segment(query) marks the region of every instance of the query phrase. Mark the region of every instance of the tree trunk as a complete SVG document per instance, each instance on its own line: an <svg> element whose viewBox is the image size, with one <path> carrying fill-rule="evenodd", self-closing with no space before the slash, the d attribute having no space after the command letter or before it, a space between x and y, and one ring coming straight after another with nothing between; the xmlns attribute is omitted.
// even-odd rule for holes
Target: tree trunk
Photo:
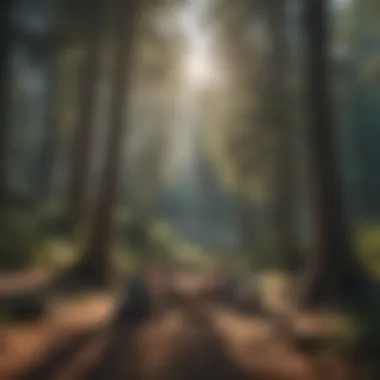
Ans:
<svg viewBox="0 0 380 380"><path fill-rule="evenodd" d="M308 87L307 103L309 115L308 126L308 144L310 149L314 212L316 219L316 252L307 278L309 282L302 301L304 307L321 306L328 304L334 304L341 299L353 296L361 290L366 282L366 276L356 257L349 240L347 224L336 157L335 157L331 102L329 97L328 48L328 0L307 0L305 6L304 24L306 35L306 64Z"/></svg>
<svg viewBox="0 0 380 380"><path fill-rule="evenodd" d="M55 51L50 54L48 68L48 90L46 96L47 109L46 112L46 134L41 153L41 163L40 167L41 183L41 190L39 196L45 201L50 199L53 186L54 173L56 158L56 153L58 149L58 129L59 125L58 114L58 82L57 57Z"/></svg>
<svg viewBox="0 0 380 380"><path fill-rule="evenodd" d="M295 178L292 145L292 136L290 116L287 87L287 78L289 74L289 46L286 34L286 14L287 0L274 1L263 4L267 19L271 44L271 50L267 64L268 75L265 84L266 97L269 127L274 129L277 140L275 159L274 204L274 219L279 259L278 263L282 270L292 271L296 270L297 256L297 243L295 227Z"/></svg>
<svg viewBox="0 0 380 380"><path fill-rule="evenodd" d="M93 138L93 133L96 116L97 85L101 67L101 41L103 29L103 16L106 3L102 0L94 0L87 5L89 7L87 15L88 19L84 20L85 24L84 29L84 42L85 56L82 68L81 81L79 89L80 92L78 110L79 108L79 118L74 137L70 176L69 183L69 207L73 215L79 220L84 214L87 194L87 186Z"/></svg>
<svg viewBox="0 0 380 380"><path fill-rule="evenodd" d="M105 161L101 179L101 186L94 213L88 244L81 263L82 271L93 286L105 286L109 282L110 258L110 251L112 242L113 220L116 205L121 162L121 155L124 144L125 107L127 103L127 88L130 81L129 77L131 62L131 55L133 35L133 28L136 16L138 0L127 1L123 0L114 0L114 19L113 28L115 51L112 73L112 90L110 104L108 129L109 129Z"/></svg>
<svg viewBox="0 0 380 380"><path fill-rule="evenodd" d="M0 15L0 51L0 71L0 92L0 156L0 201L1 203L5 202L6 193L8 189L7 157L8 139L9 115L11 94L10 91L10 60L11 38L12 33L10 22L10 16L12 1L10 0L4 0L1 2Z"/></svg>

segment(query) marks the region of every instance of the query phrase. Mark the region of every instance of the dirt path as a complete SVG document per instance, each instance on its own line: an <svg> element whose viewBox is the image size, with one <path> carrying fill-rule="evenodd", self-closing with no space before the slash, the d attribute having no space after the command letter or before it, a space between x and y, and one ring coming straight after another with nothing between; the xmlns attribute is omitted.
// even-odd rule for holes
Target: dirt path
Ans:
<svg viewBox="0 0 380 380"><path fill-rule="evenodd" d="M104 325L97 325L75 330L67 330L65 336L58 334L50 338L33 358L20 363L13 364L13 372L8 365L8 373L3 372L2 379L42 380L73 380L134 379L155 380L162 379L185 380L195 379L204 380L212 378L241 380L260 379L245 373L229 359L227 352L211 320L193 323L182 311L174 310L133 330L121 327L116 330Z"/></svg>
<svg viewBox="0 0 380 380"><path fill-rule="evenodd" d="M48 282L52 275L52 273L48 273L44 270L40 269L35 269L31 270L27 270L11 272L0 272L0 297L3 297L9 294L13 294L27 289L36 288Z"/></svg>
<svg viewBox="0 0 380 380"><path fill-rule="evenodd" d="M108 379L119 380L206 380L210 379L227 380L352 380L344 371L318 373L309 359L296 352L289 343L281 340L269 323L261 319L241 316L229 311L212 306L207 308L206 317L202 320L191 319L183 310L172 310L132 330L126 327L120 326L116 329L109 325L105 324L112 309L112 299L98 296L84 304L60 306L49 320L36 326L15 327L15 331L7 330L13 347L6 355L0 355L0 379L5 380L17 379L28 380L101 380ZM368 380L360 377L354 380ZM22 377L14 375L24 373Z"/></svg>
<svg viewBox="0 0 380 380"><path fill-rule="evenodd" d="M266 378L304 380L315 379L314 371L309 360L305 357L295 351L289 343L281 340L276 333L275 329L267 322L261 319L257 319L239 316L233 313L224 311L215 314L214 317L215 324L223 339L231 357L249 372L255 372L266 376Z"/></svg>
<svg viewBox="0 0 380 380"><path fill-rule="evenodd" d="M75 336L89 334L89 331L95 330L101 326L110 314L113 300L110 295L96 294L85 299L87 300L80 299L68 302L60 302L55 305L52 305L51 312L45 319L37 323L23 324L17 324L4 326L0 326L0 333L3 338L4 346L3 350L0 354L0 379L9 379L11 374L17 372L35 362L47 352L70 344L71 339Z"/></svg>

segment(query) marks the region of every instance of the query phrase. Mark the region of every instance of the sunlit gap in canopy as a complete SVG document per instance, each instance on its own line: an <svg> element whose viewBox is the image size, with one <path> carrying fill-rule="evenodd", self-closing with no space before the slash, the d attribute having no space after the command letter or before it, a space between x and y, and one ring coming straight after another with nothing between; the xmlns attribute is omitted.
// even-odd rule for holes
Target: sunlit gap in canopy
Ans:
<svg viewBox="0 0 380 380"><path fill-rule="evenodd" d="M188 0L178 14L178 22L184 41L180 59L181 64L179 81L177 110L172 145L172 166L175 173L174 177L191 175L195 181L196 174L194 171L196 167L197 154L195 150L197 149L199 134L199 128L202 123L202 110L200 104L200 97L204 91L217 86L220 75L213 53L212 27L207 18L213 0Z"/></svg>
<svg viewBox="0 0 380 380"><path fill-rule="evenodd" d="M217 62L213 53L213 49L215 41L213 41L212 24L208 21L209 12L213 5L213 0L188 0L179 16L179 20L182 31L186 39L182 59L182 72L183 86L192 91L201 90L205 88L215 86L220 78L220 72L218 69Z"/></svg>
<svg viewBox="0 0 380 380"><path fill-rule="evenodd" d="M202 181L199 168L201 163L200 143L204 121L201 99L204 92L218 85L219 73L213 53L212 27L208 20L209 9L212 5L213 0L188 0L178 15L178 23L184 40L180 58L180 72L175 124L172 142L171 167L171 182L184 189L183 195L185 203L192 205L185 210L187 223L195 227L200 224L201 214Z"/></svg>

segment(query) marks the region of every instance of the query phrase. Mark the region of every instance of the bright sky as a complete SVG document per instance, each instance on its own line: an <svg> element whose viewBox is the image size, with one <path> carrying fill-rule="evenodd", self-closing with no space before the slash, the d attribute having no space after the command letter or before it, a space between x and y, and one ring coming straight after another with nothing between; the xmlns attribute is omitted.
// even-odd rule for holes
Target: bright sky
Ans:
<svg viewBox="0 0 380 380"><path fill-rule="evenodd" d="M334 0L336 5L338 8L342 8L347 6L351 4L353 0Z"/></svg>
<svg viewBox="0 0 380 380"><path fill-rule="evenodd" d="M209 25L204 19L207 14L209 8L212 4L212 0L189 0L185 6L179 17L179 24L187 40L184 59L184 68L185 80L188 85L194 86L199 88L207 83L210 84L215 78L216 69L214 65L212 54L212 40Z"/></svg>
<svg viewBox="0 0 380 380"><path fill-rule="evenodd" d="M202 90L203 86L208 86L213 74L213 70L212 57L210 56L211 44L207 23L203 22L205 14L210 3L208 0L188 0L179 14L178 19L178 25L184 37L182 76L177 100L176 111L176 118L172 138L172 144L171 165L176 173L180 173L180 178L184 175L191 178L196 182L198 138L198 130L200 122L199 117L198 91Z"/></svg>

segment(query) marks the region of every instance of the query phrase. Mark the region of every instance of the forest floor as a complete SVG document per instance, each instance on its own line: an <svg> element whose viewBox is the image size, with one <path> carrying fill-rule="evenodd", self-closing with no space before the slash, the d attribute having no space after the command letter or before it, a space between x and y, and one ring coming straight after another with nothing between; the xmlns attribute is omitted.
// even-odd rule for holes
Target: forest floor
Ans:
<svg viewBox="0 0 380 380"><path fill-rule="evenodd" d="M46 282L52 274L43 269L28 269L26 270L11 272L0 273L0 297L12 293L16 293L23 290L27 288L34 288Z"/></svg>
<svg viewBox="0 0 380 380"><path fill-rule="evenodd" d="M107 324L111 317L115 294L98 293L87 295L83 298L57 300L46 317L38 323L20 324L8 324L1 327L0 380L10 380L25 372L24 380L77 380L130 379L155 380L159 379L192 380L220 379L225 380L271 379L318 380L368 380L354 373L352 365L337 358L323 365L298 352L291 341L280 336L271 323L262 317L244 316L217 305L208 305L205 321L193 321L183 309L172 310L148 322L132 333L121 328L114 335ZM306 324L319 323L322 319L315 316L305 316Z"/></svg>

